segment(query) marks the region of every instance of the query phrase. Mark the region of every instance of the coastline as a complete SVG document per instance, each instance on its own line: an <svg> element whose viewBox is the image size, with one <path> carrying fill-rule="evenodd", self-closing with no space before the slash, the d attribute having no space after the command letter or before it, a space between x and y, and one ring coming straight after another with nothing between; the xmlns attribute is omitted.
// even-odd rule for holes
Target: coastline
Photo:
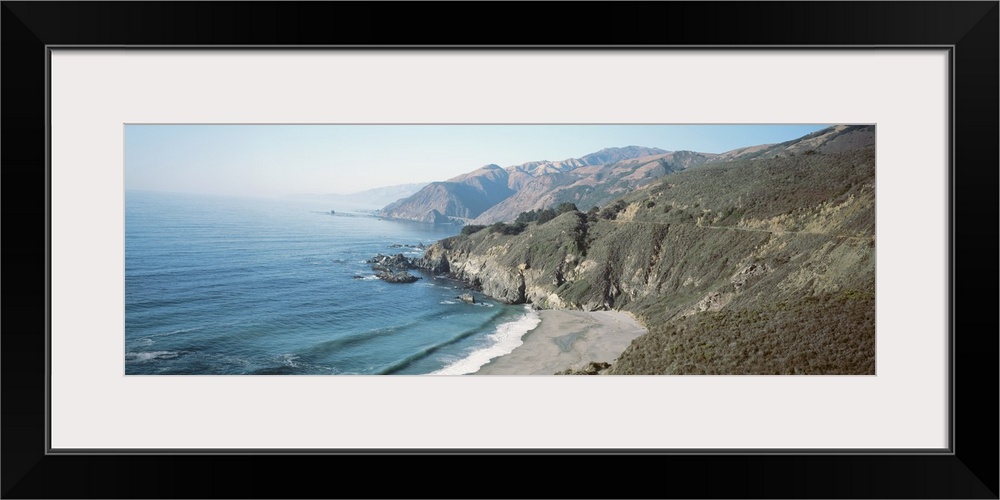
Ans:
<svg viewBox="0 0 1000 500"><path fill-rule="evenodd" d="M523 343L510 353L493 359L472 375L551 375L567 369L579 369L591 361L612 363L628 347L632 340L648 331L628 312L615 311L539 310L540 323L522 336Z"/></svg>

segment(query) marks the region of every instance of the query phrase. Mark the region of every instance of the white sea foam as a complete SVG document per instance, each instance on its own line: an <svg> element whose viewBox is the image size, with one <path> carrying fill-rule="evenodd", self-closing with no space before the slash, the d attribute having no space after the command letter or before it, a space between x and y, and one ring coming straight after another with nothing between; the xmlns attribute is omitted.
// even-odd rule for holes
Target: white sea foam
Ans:
<svg viewBox="0 0 1000 500"><path fill-rule="evenodd" d="M490 342L488 347L473 352L469 355L443 368L429 374L432 375L459 375L473 373L494 358L508 354L518 347L523 344L522 337L528 332L537 327L541 320L537 312L531 309L530 305L525 305L525 314L517 319L498 325L493 333L487 336Z"/></svg>
<svg viewBox="0 0 1000 500"><path fill-rule="evenodd" d="M145 362L162 359L171 359L177 357L180 353L172 351L151 351L149 352L126 352L125 357L126 361L139 362Z"/></svg>
<svg viewBox="0 0 1000 500"><path fill-rule="evenodd" d="M287 354L283 354L279 357L282 363L287 366L294 368L298 367L296 361L300 356L289 353Z"/></svg>
<svg viewBox="0 0 1000 500"><path fill-rule="evenodd" d="M165 332L153 333L147 337L165 337L180 334L186 333L199 330L203 328L200 326L194 326L196 327L183 328Z"/></svg>
<svg viewBox="0 0 1000 500"><path fill-rule="evenodd" d="M456 304L459 302L448 300L444 300L439 302L439 303L445 305L451 305Z"/></svg>

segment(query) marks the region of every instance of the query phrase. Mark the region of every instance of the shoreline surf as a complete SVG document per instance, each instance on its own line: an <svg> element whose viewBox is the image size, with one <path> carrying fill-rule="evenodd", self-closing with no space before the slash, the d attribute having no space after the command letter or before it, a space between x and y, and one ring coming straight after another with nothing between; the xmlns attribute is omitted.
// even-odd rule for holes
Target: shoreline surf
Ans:
<svg viewBox="0 0 1000 500"><path fill-rule="evenodd" d="M499 324L488 337L493 341L488 347L474 351L461 359L429 374L430 375L462 375L474 373L492 359L506 355L514 351L523 343L523 339L529 332L538 327L540 320L538 312L525 305L525 314L516 319Z"/></svg>
<svg viewBox="0 0 1000 500"><path fill-rule="evenodd" d="M472 374L477 375L552 375L567 369L579 369L591 361L613 363L629 345L633 339L647 332L645 327L627 312L612 311L540 310L537 312L539 323L521 337L521 344L506 354L493 358Z"/></svg>

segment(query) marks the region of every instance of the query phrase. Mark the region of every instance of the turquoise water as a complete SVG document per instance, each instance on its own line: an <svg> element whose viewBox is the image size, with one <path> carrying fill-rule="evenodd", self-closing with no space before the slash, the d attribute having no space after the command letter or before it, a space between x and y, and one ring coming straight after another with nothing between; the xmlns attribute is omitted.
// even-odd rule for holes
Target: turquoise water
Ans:
<svg viewBox="0 0 1000 500"><path fill-rule="evenodd" d="M377 279L365 261L376 254L403 253L412 257L420 256L422 249L390 246L426 244L456 234L459 228L380 219L366 212L298 201L127 191L125 199L125 374L388 374L469 373L498 353L508 352L520 342L520 336L537 323L537 316L525 307L500 304L476 292L477 306L460 302L454 297L466 291L459 282L420 271L410 271L423 279L411 284L390 284Z"/></svg>

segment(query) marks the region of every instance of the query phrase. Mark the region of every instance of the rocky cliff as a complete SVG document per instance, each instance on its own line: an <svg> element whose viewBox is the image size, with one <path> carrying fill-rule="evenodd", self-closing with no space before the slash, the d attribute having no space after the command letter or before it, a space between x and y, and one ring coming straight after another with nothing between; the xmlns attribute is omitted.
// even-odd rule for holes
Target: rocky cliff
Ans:
<svg viewBox="0 0 1000 500"><path fill-rule="evenodd" d="M523 225L493 224L474 233L440 241L428 248L420 266L451 274L481 288L483 292L507 303L530 302L541 308L620 309L631 311L644 321L651 332L635 340L610 373L874 373L875 181L874 127L835 127L779 148L768 146L765 154L739 160L709 162L698 168L676 172L596 210L567 212L547 222ZM825 136L827 140L804 142Z"/></svg>

